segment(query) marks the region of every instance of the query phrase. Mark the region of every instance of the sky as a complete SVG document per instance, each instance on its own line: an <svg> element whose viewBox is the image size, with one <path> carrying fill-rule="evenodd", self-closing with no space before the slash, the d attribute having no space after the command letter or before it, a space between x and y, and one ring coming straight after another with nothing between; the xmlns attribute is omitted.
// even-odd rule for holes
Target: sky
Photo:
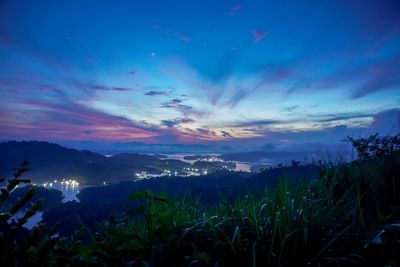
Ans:
<svg viewBox="0 0 400 267"><path fill-rule="evenodd" d="M319 0L297 1L230 1L226 0L178 1L38 1L0 0L0 140L42 140L60 142L124 143L206 145L243 147L247 146L321 144L338 142L349 135L358 137L369 133L393 134L398 131L398 115L400 111L400 2L396 0L328 1Z"/></svg>

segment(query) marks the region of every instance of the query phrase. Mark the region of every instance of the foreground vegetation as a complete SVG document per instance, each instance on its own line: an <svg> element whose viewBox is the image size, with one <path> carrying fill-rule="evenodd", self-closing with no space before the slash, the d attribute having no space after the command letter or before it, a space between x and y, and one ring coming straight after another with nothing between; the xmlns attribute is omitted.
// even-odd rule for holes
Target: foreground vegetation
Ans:
<svg viewBox="0 0 400 267"><path fill-rule="evenodd" d="M268 188L261 194L250 192L239 194L235 200L221 198L219 204L205 207L197 199L190 196L172 199L162 194L153 194L149 191L133 192L129 198L129 212L110 215L108 220L98 224L96 232L91 230L82 223L82 229L70 237L57 236L57 228L49 229L41 223L30 231L21 226L40 208L40 201L36 203L17 220L12 223L8 223L12 217L28 203L34 194L33 187L15 205L7 205L8 196L18 184L30 182L19 177L27 170L27 163L17 170L14 179L8 181L7 185L1 189L0 248L2 266L214 266L399 266L400 260L397 251L400 251L400 228L395 224L400 218L400 136L383 138L372 136L366 139L350 140L360 156L358 160L350 163L334 164L326 163L318 181L306 181L299 183L292 183L283 177L275 188Z"/></svg>

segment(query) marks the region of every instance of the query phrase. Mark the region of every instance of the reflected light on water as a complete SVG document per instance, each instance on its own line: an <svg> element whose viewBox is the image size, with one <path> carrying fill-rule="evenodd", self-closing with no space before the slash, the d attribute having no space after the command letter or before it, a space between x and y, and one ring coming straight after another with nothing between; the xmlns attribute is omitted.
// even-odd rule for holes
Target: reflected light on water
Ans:
<svg viewBox="0 0 400 267"><path fill-rule="evenodd" d="M63 200L62 200L64 203L70 201L75 201L79 202L79 200L76 195L78 194L80 189L82 189L78 181L71 179L67 180L63 179L59 182L56 178L53 182L46 182L42 183L42 187L56 189L61 191L63 195Z"/></svg>

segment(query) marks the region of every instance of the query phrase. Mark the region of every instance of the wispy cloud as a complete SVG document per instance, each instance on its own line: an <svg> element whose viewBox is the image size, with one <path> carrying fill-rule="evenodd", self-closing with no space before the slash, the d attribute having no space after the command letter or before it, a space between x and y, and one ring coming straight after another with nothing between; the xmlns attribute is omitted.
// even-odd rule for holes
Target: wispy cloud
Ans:
<svg viewBox="0 0 400 267"><path fill-rule="evenodd" d="M175 118L177 119L169 120L162 120L161 123L164 126L169 127L167 128L172 128L182 124L191 123L195 122L195 120L190 118Z"/></svg>
<svg viewBox="0 0 400 267"><path fill-rule="evenodd" d="M220 138L215 131L207 128L197 128L195 129L185 129L186 133L191 135L197 139L200 140L207 140L212 141L221 140L221 136Z"/></svg>
<svg viewBox="0 0 400 267"><path fill-rule="evenodd" d="M270 64L258 64L250 65L249 69L244 72L240 68L241 56L226 50L216 61L206 67L194 65L180 58L174 58L170 59L162 65L162 70L169 76L181 81L189 87L198 89L201 93L202 101L207 100L212 106L227 106L234 109L238 104L261 88L265 88L270 87L269 90L278 84L288 82L294 82L302 79L305 75L299 70L302 67L298 60L282 65ZM236 76L239 72L241 77ZM192 96L196 95L196 90Z"/></svg>
<svg viewBox="0 0 400 267"><path fill-rule="evenodd" d="M121 87L112 87L108 86L94 85L95 86L91 86L88 88L92 90L103 91L118 91L120 92L129 91L133 90L131 88Z"/></svg>
<svg viewBox="0 0 400 267"><path fill-rule="evenodd" d="M152 27L152 28L165 34L169 36L172 36L184 42L191 42L192 40L192 38L188 35L179 31L170 28L166 28L158 24L154 24Z"/></svg>
<svg viewBox="0 0 400 267"><path fill-rule="evenodd" d="M366 80L352 95L353 98L358 98L374 92L391 89L400 89L400 71L399 73L400 65L400 57L382 62L368 66L368 69L365 69L363 74L366 76Z"/></svg>
<svg viewBox="0 0 400 267"><path fill-rule="evenodd" d="M233 138L233 136L229 133L226 131L222 131L224 130L220 131L220 133L221 133L223 137L229 138Z"/></svg>
<svg viewBox="0 0 400 267"><path fill-rule="evenodd" d="M399 35L400 31L400 25L397 25L390 31L379 38L369 49L367 53L367 57L376 57L387 44L400 37Z"/></svg>
<svg viewBox="0 0 400 267"><path fill-rule="evenodd" d="M177 98L173 98L175 99L172 99L168 101L161 104L161 107L168 108L180 106L183 101L183 100Z"/></svg>
<svg viewBox="0 0 400 267"><path fill-rule="evenodd" d="M264 120L247 120L234 122L226 125L226 126L231 127L243 127L260 126L272 125L274 124L282 122L278 120L274 120L266 119Z"/></svg>
<svg viewBox="0 0 400 267"><path fill-rule="evenodd" d="M162 91L149 91L147 92L143 95L150 96L167 96L171 93L163 91Z"/></svg>
<svg viewBox="0 0 400 267"><path fill-rule="evenodd" d="M28 138L45 138L49 140L109 140L140 139L153 137L158 135L159 133L153 129L150 130L137 124L134 122L123 117L111 115L64 98L56 101L47 102L35 100L25 101L23 102L25 112L29 112L30 116L29 120L25 120L13 125L9 125L10 122L2 119L0 121L3 131L2 136L7 135L7 132L11 132L16 136Z"/></svg>
<svg viewBox="0 0 400 267"><path fill-rule="evenodd" d="M283 109L283 111L291 112L298 108L300 106L298 105L292 105L294 106L290 106Z"/></svg>
<svg viewBox="0 0 400 267"><path fill-rule="evenodd" d="M352 112L347 112L347 113L319 114L306 114L305 117L306 118L311 121L320 122L326 122L339 121L364 118L371 118L375 115L372 113Z"/></svg>
<svg viewBox="0 0 400 267"><path fill-rule="evenodd" d="M192 106L184 104L183 105L184 100L183 99L175 98L165 102L161 103L160 106L162 108L171 108L176 110L180 112L186 117L193 117L191 116L198 117L202 117L206 115L208 115L208 113L204 111L195 110Z"/></svg>
<svg viewBox="0 0 400 267"><path fill-rule="evenodd" d="M373 93L391 90L395 90L400 88L400 72L397 70L400 69L400 57L392 58L370 62L361 62L362 64L345 65L338 68L334 71L319 78L315 78L308 86L303 85L302 89L309 91L318 91L322 89L327 90L335 90L341 87L347 87L351 86L349 97L355 99L363 97ZM298 88L293 88L288 92L295 92Z"/></svg>
<svg viewBox="0 0 400 267"><path fill-rule="evenodd" d="M236 89L234 93L229 99L229 100L224 103L224 104L229 106L232 108L233 108L244 98L250 93L251 93L252 90L246 90L240 87Z"/></svg>

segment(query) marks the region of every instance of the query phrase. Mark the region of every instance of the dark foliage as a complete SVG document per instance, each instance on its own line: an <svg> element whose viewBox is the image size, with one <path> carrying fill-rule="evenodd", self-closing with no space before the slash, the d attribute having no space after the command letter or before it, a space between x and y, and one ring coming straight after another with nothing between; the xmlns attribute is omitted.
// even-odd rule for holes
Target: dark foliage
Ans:
<svg viewBox="0 0 400 267"><path fill-rule="evenodd" d="M400 133L394 136L390 136L380 137L378 133L365 138L353 139L352 137L348 137L353 147L357 150L360 160L370 160L379 157L392 155L395 152L400 150Z"/></svg>

